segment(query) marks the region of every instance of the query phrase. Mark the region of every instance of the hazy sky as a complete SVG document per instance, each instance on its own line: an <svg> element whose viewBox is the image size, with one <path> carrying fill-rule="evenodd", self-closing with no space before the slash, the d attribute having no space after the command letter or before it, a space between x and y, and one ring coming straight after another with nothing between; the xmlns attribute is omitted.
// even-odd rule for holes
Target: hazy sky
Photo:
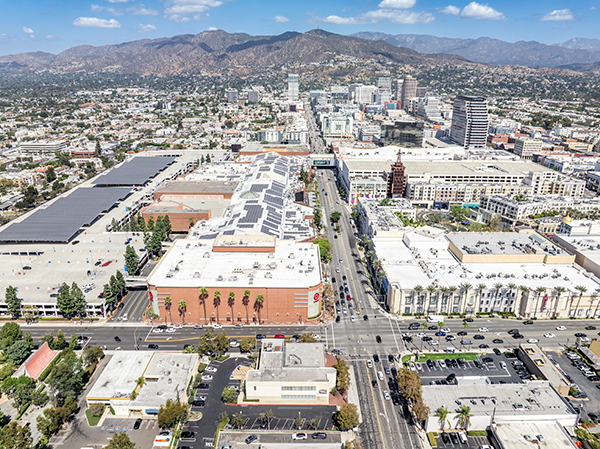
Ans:
<svg viewBox="0 0 600 449"><path fill-rule="evenodd" d="M599 14L600 0L511 0L482 2L426 0L306 0L300 1L270 0L39 0L4 0L0 17L0 55L32 51L45 51L57 53L73 46L85 44L100 45L189 33L195 34L208 29L216 28L231 32L245 32L251 34L278 34L291 30L303 32L318 27L335 33L348 34L360 31L377 31L395 34L430 34L442 37L474 38L487 36L513 42L520 40L535 40L549 44L565 41L574 37L600 38Z"/></svg>

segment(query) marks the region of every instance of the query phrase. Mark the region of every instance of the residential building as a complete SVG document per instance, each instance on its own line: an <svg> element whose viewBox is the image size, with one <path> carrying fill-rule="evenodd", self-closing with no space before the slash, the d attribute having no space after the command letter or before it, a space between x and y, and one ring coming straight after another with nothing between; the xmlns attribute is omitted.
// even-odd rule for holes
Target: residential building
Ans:
<svg viewBox="0 0 600 449"><path fill-rule="evenodd" d="M437 97L427 96L423 98L419 98L418 102L417 113L418 115L427 119L434 122L440 122L443 120L440 109L439 104L439 100Z"/></svg>
<svg viewBox="0 0 600 449"><path fill-rule="evenodd" d="M452 121L450 133L450 138L465 148L482 148L486 146L488 130L488 108L487 101L482 97L459 96L454 100L452 116Z"/></svg>
<svg viewBox="0 0 600 449"><path fill-rule="evenodd" d="M299 95L299 74L288 74L288 101L293 102L298 101Z"/></svg>
<svg viewBox="0 0 600 449"><path fill-rule="evenodd" d="M336 363L335 357L325 355L325 348L323 343L305 343L287 342L283 339L262 339L260 343L260 356L257 368L248 371L246 379L246 399L272 404L314 404L329 405L329 392L336 386L336 369L331 366Z"/></svg>

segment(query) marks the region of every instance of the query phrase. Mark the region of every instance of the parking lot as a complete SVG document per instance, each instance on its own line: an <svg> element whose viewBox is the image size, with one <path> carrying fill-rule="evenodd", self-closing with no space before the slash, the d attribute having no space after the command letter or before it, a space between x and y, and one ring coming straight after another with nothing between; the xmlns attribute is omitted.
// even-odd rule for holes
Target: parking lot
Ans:
<svg viewBox="0 0 600 449"><path fill-rule="evenodd" d="M467 444L462 444L459 439L457 433L459 432L446 432L445 442L443 437L441 436L436 437L437 445L438 448L447 449L459 448L464 449L478 449L484 445L490 445L487 437L483 436L467 436Z"/></svg>
<svg viewBox="0 0 600 449"><path fill-rule="evenodd" d="M230 376L235 368L239 365L251 366L252 362L249 358L231 358L223 362L211 362L209 366L216 368L216 372L205 371L206 374L212 374L213 380L200 382L209 384L209 389L197 390L196 397L200 395L207 397L203 406L193 406L191 411L198 411L202 413L202 418L197 421L190 421L185 425L183 430L195 432L194 438L180 443L179 445L197 448L213 447L219 416L222 412L226 412L230 418L234 413L241 412L245 419L242 429L255 430L261 429L260 415L271 409L274 417L269 424L269 428L275 430L288 430L293 432L292 428L296 418L300 417L304 419L302 430L307 431L310 421L315 417L318 421L317 430L329 430L333 429L332 417L335 406L280 406L262 405L250 403L237 405L228 405L222 402L221 393L226 386L240 384L239 380L230 380Z"/></svg>
<svg viewBox="0 0 600 449"><path fill-rule="evenodd" d="M251 435L256 435L257 437L253 444L289 444L293 442L292 435L296 432L262 432L258 431L254 433L239 431L232 431L228 430L220 433L219 439L217 447L227 446L228 445L235 449L238 448L248 447L244 440ZM307 447L317 447L321 444L328 444L335 443L342 444L341 434L337 432L326 433L325 439L313 439L312 434L316 432L306 431L307 436L307 440L299 440L295 443Z"/></svg>
<svg viewBox="0 0 600 449"><path fill-rule="evenodd" d="M433 367L429 367L426 363L415 363L415 367L424 384L431 384L435 382L446 378L451 372L458 376L486 376L490 378L493 384L502 382L509 383L521 383L522 381L512 367L511 362L516 359L507 359L504 355L498 356L492 353L481 356L478 359L480 368L476 365L475 361L466 360L460 365L450 367L441 365L438 361ZM484 362L480 361L484 357L489 357L492 361ZM501 362L506 363L506 369L502 368Z"/></svg>
<svg viewBox="0 0 600 449"><path fill-rule="evenodd" d="M573 366L571 361L564 353L554 352L549 352L547 353L572 380L578 386L580 390L587 394L587 399L571 399L571 403L575 406L579 406L582 410L583 414L587 412L592 412L600 415L600 391L597 387L600 383L589 381L581 372L577 367Z"/></svg>

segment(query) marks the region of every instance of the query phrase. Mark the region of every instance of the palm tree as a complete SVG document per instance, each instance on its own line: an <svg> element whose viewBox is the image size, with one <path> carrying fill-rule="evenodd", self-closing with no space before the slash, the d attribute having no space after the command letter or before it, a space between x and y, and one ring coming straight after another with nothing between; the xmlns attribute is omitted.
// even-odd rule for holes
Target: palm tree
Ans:
<svg viewBox="0 0 600 449"><path fill-rule="evenodd" d="M254 309L258 312L259 318L259 325L262 321L261 316L261 311L263 307L263 304L265 300L264 296L261 294L257 295L257 296L255 300Z"/></svg>
<svg viewBox="0 0 600 449"><path fill-rule="evenodd" d="M537 315L537 311L539 307L539 301L541 296L546 290L546 288L542 286L540 286L536 288L537 297L536 304L534 312L534 319Z"/></svg>
<svg viewBox="0 0 600 449"><path fill-rule="evenodd" d="M463 308L459 303L459 313L462 308L462 313L465 314L466 310L468 295L469 290L471 290L473 286L469 283L464 283L460 286L464 294L464 299Z"/></svg>
<svg viewBox="0 0 600 449"><path fill-rule="evenodd" d="M454 286L450 286L448 289L448 290L450 294L451 304L453 304L454 300L454 294L458 289L458 287ZM452 309L453 311L453 308Z"/></svg>
<svg viewBox="0 0 600 449"><path fill-rule="evenodd" d="M434 416L438 418L439 419L440 429L441 433L443 433L445 425L447 421L447 418L449 413L448 409L444 407L441 407L435 412Z"/></svg>
<svg viewBox="0 0 600 449"><path fill-rule="evenodd" d="M206 300L208 296L208 290L203 287L199 289L199 302L203 305L204 311L205 324L207 324L207 323Z"/></svg>
<svg viewBox="0 0 600 449"><path fill-rule="evenodd" d="M486 288L486 284L485 284L482 283L478 284L476 288L479 293L479 297L478 304L475 308L475 313L478 313L478 308L480 311L481 307L481 300L483 292Z"/></svg>
<svg viewBox="0 0 600 449"><path fill-rule="evenodd" d="M502 289L503 285L502 283L495 283L494 286L493 286L496 291L496 293L494 299L494 303L492 308L492 312L494 311L496 302L500 293L501 289Z"/></svg>
<svg viewBox="0 0 600 449"><path fill-rule="evenodd" d="M557 316L557 312L559 305L560 298L562 294L562 293L566 292L566 288L561 286L557 286L554 290L555 290L556 294L555 304L553 309L553 316L555 317Z"/></svg>
<svg viewBox="0 0 600 449"><path fill-rule="evenodd" d="M164 300L165 306L169 314L171 324L173 324L173 322L171 312L172 300L170 296L166 296Z"/></svg>
<svg viewBox="0 0 600 449"><path fill-rule="evenodd" d="M424 309L427 313L431 303L431 301L433 294L436 290L436 286L434 285L428 285L426 288L426 289L429 294L428 302L427 307Z"/></svg>
<svg viewBox="0 0 600 449"><path fill-rule="evenodd" d="M246 309L246 313L247 317L246 324L249 324L249 307L248 309L249 304L249 300L251 293L252 292L248 289L247 288L244 292L244 295L242 299L242 303L245 307Z"/></svg>
<svg viewBox="0 0 600 449"><path fill-rule="evenodd" d="M596 306L593 317L595 318L597 316L599 305L600 307L600 300L596 305ZM598 294L600 294L600 288L598 288L594 291L593 295L597 298Z"/></svg>
<svg viewBox="0 0 600 449"><path fill-rule="evenodd" d="M417 307L417 314L418 312L418 305L421 294L423 292L424 288L420 285L416 285L413 289L416 294L416 299L414 302Z"/></svg>
<svg viewBox="0 0 600 449"><path fill-rule="evenodd" d="M221 303L221 292L217 290L213 293L213 305L216 309L217 317L217 323L219 323L219 307Z"/></svg>
<svg viewBox="0 0 600 449"><path fill-rule="evenodd" d="M178 302L178 311L182 318L182 324L185 325L185 315L187 308L186 300L182 299Z"/></svg>
<svg viewBox="0 0 600 449"><path fill-rule="evenodd" d="M368 259L369 260L370 260L375 256L375 252L372 250L368 250L370 251L367 251L366 255Z"/></svg>
<svg viewBox="0 0 600 449"><path fill-rule="evenodd" d="M576 318L578 314L577 314L582 296L587 290L588 289L584 286L577 286L574 288L580 292L577 304L575 310L575 318Z"/></svg>
<svg viewBox="0 0 600 449"><path fill-rule="evenodd" d="M231 316L232 324L234 321L234 310L233 310L235 302L235 292L231 291L230 293L229 291L228 304L229 308L230 306L231 312Z"/></svg>
<svg viewBox="0 0 600 449"><path fill-rule="evenodd" d="M520 285L518 288L518 289L521 293L520 297L519 298L519 311L520 309L520 305L523 300L523 297L527 294L528 294L530 290L529 287L528 287L524 285ZM515 307L515 311L517 308L518 307Z"/></svg>
<svg viewBox="0 0 600 449"><path fill-rule="evenodd" d="M458 423L467 433L468 427L470 424L470 418L474 415L470 413L472 409L468 406L461 406L458 411L457 416Z"/></svg>
<svg viewBox="0 0 600 449"><path fill-rule="evenodd" d="M513 291L517 289L517 285L514 283L509 283L507 286L509 290L509 297L513 298Z"/></svg>
<svg viewBox="0 0 600 449"><path fill-rule="evenodd" d="M445 297L446 299L446 294L448 290L449 289L445 286L443 286L439 288L439 290L442 294L442 302L443 304Z"/></svg>

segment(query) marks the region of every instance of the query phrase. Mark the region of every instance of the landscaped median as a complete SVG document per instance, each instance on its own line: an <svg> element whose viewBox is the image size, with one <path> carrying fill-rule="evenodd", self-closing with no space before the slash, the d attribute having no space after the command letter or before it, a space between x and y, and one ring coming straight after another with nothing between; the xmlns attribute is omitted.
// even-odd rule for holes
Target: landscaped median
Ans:
<svg viewBox="0 0 600 449"><path fill-rule="evenodd" d="M461 359L465 361L475 361L480 354L471 352L472 353L432 353L420 354L419 359L415 362L426 363L428 359L434 361L436 360L457 359ZM402 363L407 363L414 354L408 354L402 357Z"/></svg>

